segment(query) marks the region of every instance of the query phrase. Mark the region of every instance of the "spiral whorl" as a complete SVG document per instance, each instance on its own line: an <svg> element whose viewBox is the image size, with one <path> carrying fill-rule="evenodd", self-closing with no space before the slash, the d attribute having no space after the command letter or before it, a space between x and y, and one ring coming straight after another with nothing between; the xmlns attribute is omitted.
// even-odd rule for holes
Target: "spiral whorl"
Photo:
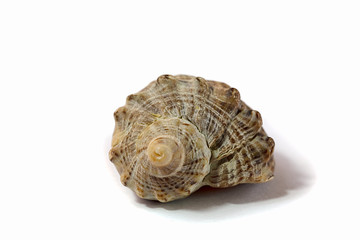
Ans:
<svg viewBox="0 0 360 240"><path fill-rule="evenodd" d="M143 198L154 199L161 201L168 201L172 199L184 197L201 187L203 179L210 171L209 163L211 155L211 152L207 145L206 138L197 129L193 124L186 120L174 117L176 118L158 118L153 122L142 130L137 139L135 150L136 155L133 155L135 164L132 172L132 178L125 182L129 186L134 188L136 193ZM166 192L162 193L165 188Z"/></svg>
<svg viewBox="0 0 360 240"><path fill-rule="evenodd" d="M156 167L164 167L168 166L173 162L178 162L182 163L184 159L185 155L185 150L183 146L179 140L171 136L160 136L155 138L150 142L148 146L147 151L148 158L151 164ZM176 165L182 165L181 163Z"/></svg>

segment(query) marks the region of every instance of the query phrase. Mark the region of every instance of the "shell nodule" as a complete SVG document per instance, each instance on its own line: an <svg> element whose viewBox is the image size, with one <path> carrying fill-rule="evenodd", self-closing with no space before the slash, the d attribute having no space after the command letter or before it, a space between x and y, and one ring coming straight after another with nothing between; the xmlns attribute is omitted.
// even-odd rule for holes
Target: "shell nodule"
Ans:
<svg viewBox="0 0 360 240"><path fill-rule="evenodd" d="M139 197L166 202L185 197L205 185L213 187L228 187L243 183L256 183L265 182L273 178L274 167L275 163L272 156L275 143L272 138L268 137L262 127L262 121L260 113L247 106L241 99L238 91L224 83L206 80L202 78L185 75L162 75L138 93L128 96L126 105L120 108L114 113L115 127L109 156L120 174L122 183L132 189Z"/></svg>

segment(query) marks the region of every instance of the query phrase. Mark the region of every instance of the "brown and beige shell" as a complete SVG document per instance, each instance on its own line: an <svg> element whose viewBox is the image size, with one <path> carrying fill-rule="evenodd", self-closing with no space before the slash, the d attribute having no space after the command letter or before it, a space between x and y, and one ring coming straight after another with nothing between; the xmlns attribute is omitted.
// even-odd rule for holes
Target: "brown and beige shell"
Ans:
<svg viewBox="0 0 360 240"><path fill-rule="evenodd" d="M272 138L268 137L262 127L262 121L260 113L247 106L241 99L238 91L224 83L206 80L202 78L185 75L162 75L157 80L152 82L144 89L127 97L126 105L120 108L114 113L115 121L115 129L113 134L112 145L109 156L120 174L122 183L132 189L139 197L166 202L185 197L205 185L218 188L230 187L242 183L258 183L265 182L273 178L274 162L272 155L275 143Z"/></svg>

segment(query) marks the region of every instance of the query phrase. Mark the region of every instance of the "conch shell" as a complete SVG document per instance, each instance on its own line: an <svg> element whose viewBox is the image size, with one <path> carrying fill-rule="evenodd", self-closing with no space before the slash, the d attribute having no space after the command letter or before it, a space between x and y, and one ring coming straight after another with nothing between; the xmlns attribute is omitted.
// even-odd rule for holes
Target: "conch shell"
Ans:
<svg viewBox="0 0 360 240"><path fill-rule="evenodd" d="M115 127L109 156L120 174L122 184L134 190L137 195L142 198L166 202L186 197L201 187L207 185L218 188L230 187L242 183L258 183L265 182L273 178L274 162L272 155L275 143L272 138L268 137L262 127L262 121L260 113L250 108L241 100L238 90L220 82L206 80L202 78L185 75L162 75L157 80L152 82L144 89L127 97L126 105L120 108L114 113Z"/></svg>

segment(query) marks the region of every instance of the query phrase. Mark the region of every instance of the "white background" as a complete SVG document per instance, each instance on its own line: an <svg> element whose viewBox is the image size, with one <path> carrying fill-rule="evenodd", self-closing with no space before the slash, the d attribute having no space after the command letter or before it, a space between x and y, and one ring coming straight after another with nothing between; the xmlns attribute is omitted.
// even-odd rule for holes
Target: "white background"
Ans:
<svg viewBox="0 0 360 240"><path fill-rule="evenodd" d="M0 1L0 239L297 239L359 239L359 133L359 88L357 84L360 80L360 1L194 1L12 1ZM121 185L118 173L107 157L114 125L113 112L125 103L126 96L140 90L161 74L181 74L194 75L225 82L239 90L244 101L262 114L265 129L276 141L275 157L277 164L275 180L265 184L240 186L228 189L203 189L188 198L166 204L139 200L132 191Z"/></svg>

